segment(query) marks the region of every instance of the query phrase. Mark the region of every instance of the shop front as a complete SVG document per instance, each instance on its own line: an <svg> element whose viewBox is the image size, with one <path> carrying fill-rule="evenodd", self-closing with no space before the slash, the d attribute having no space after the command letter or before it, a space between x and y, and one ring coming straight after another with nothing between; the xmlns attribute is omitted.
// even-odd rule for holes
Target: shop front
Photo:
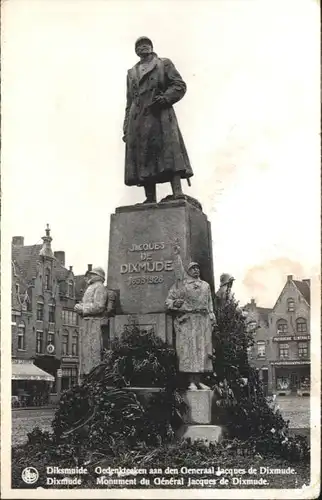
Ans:
<svg viewBox="0 0 322 500"><path fill-rule="evenodd" d="M77 356L63 356L62 360L61 369L62 367L61 389L62 391L66 391L79 382L79 360Z"/></svg>
<svg viewBox="0 0 322 500"><path fill-rule="evenodd" d="M275 384L275 392L279 395L310 395L310 361L284 361L282 362L278 362L272 363L274 372L273 377Z"/></svg>
<svg viewBox="0 0 322 500"><path fill-rule="evenodd" d="M32 360L12 359L12 407L41 406L48 404L50 397L50 393L55 380L53 376L35 365Z"/></svg>

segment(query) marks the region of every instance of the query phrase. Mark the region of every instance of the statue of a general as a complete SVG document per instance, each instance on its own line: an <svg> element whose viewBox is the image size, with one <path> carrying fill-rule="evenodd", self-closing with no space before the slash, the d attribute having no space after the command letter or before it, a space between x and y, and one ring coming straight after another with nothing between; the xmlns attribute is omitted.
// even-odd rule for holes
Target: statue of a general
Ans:
<svg viewBox="0 0 322 500"><path fill-rule="evenodd" d="M108 289L104 286L105 274L104 269L97 267L86 273L85 278L87 286L81 303L75 305L75 310L82 318L80 333L80 375L82 379L86 375L101 362L101 353L103 345L102 338L102 325L106 320L114 311L116 295L114 291Z"/></svg>
<svg viewBox="0 0 322 500"><path fill-rule="evenodd" d="M174 110L173 105L183 97L186 91L186 85L170 59L160 58L153 51L153 45L150 39L146 37L140 37L135 44L135 50L140 60L127 72L127 100L123 130L124 134L123 139L126 144L125 171L125 184L129 186L144 186L146 197L145 203L156 203L156 183L171 182L174 198L183 197L181 178L189 179L193 174Z"/></svg>

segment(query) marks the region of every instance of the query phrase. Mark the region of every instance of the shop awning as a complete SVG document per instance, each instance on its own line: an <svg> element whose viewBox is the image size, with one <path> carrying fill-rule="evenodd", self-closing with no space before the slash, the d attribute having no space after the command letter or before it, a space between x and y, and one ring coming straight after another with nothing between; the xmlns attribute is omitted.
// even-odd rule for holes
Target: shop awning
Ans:
<svg viewBox="0 0 322 500"><path fill-rule="evenodd" d="M17 380L38 380L49 381L53 381L56 379L50 374L49 374L32 363L12 363L12 379Z"/></svg>

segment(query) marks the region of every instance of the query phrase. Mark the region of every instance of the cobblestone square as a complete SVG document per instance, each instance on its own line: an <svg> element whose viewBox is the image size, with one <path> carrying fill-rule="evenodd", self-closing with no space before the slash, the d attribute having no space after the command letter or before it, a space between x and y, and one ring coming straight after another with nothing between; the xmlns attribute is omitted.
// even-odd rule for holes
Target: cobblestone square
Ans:
<svg viewBox="0 0 322 500"><path fill-rule="evenodd" d="M43 431L50 431L55 410L54 408L46 409L25 409L13 410L12 415L12 442L13 446L22 445L27 439L27 433L31 432L36 426L40 427ZM277 403L284 418L290 421L290 428L294 429L299 428L308 428L310 425L310 398L306 397L277 397Z"/></svg>

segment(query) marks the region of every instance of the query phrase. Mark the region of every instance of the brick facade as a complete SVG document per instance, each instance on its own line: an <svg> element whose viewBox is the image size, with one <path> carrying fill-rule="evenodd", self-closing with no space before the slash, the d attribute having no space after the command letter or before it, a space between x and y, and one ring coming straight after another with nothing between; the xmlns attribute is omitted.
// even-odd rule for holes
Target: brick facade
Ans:
<svg viewBox="0 0 322 500"><path fill-rule="evenodd" d="M80 320L73 310L77 300L76 295L76 284L79 279L74 273L71 266L68 270L65 266L65 255L63 251L52 253L50 231L47 225L46 234L43 238L43 245L25 246L23 237L14 237L12 243L12 359L17 360L33 360L35 365L55 377L55 382L51 387L50 401L58 400L62 389L67 389L70 385L78 380L79 362L79 338ZM15 388L20 384L15 383Z"/></svg>
<svg viewBox="0 0 322 500"><path fill-rule="evenodd" d="M250 361L258 370L268 393L289 394L297 394L301 395L309 392L310 369L310 280L305 279L301 281L295 280L292 275L289 275L281 293L272 309L258 307L253 299L245 308L248 312L247 322L250 328L254 326L254 338L255 344L249 353Z"/></svg>

